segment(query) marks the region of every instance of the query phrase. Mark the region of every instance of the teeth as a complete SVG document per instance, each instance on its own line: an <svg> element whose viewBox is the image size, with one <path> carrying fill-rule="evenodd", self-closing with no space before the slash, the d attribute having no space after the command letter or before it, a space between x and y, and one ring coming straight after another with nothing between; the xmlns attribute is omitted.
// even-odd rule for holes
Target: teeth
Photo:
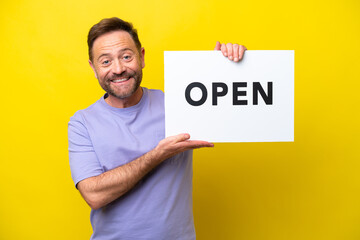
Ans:
<svg viewBox="0 0 360 240"><path fill-rule="evenodd" d="M130 78L124 78L120 79L112 80L112 82L116 83L125 81L129 79Z"/></svg>

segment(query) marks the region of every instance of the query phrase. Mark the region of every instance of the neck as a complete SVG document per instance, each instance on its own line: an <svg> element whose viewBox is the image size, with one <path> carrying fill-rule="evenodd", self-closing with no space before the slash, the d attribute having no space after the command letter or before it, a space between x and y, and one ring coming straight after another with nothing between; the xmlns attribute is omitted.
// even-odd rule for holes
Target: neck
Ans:
<svg viewBox="0 0 360 240"><path fill-rule="evenodd" d="M130 96L126 98L122 99L120 99L116 97L109 94L108 93L108 97L105 100L106 103L113 107L118 108L127 108L136 105L141 100L143 93L142 87L139 86L137 90Z"/></svg>

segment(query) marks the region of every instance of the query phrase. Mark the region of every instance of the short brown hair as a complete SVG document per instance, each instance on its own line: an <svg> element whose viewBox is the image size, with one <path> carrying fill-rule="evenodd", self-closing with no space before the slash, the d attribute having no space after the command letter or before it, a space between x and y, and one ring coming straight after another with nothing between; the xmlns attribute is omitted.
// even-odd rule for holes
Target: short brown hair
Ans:
<svg viewBox="0 0 360 240"><path fill-rule="evenodd" d="M139 52L141 51L141 44L138 37L137 30L133 27L132 23L128 22L125 21L116 17L112 17L114 18L107 18L103 19L98 23L93 26L90 30L88 34L88 40L87 38L89 59L92 61L93 56L92 55L92 49L94 41L99 37L104 34L114 31L120 30L128 32L131 36L134 41Z"/></svg>

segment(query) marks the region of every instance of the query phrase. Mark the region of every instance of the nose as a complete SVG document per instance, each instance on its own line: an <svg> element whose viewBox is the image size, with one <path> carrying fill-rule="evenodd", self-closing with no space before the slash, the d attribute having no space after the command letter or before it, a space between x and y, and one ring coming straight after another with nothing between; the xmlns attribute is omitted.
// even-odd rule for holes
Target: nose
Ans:
<svg viewBox="0 0 360 240"><path fill-rule="evenodd" d="M124 72L125 70L125 66L118 60L116 61L114 61L112 67L112 72L115 74L120 74Z"/></svg>

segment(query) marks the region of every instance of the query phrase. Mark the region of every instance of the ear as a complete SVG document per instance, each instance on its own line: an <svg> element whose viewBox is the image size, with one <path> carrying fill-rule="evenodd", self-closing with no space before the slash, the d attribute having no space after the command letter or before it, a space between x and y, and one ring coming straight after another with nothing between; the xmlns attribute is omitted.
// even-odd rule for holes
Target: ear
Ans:
<svg viewBox="0 0 360 240"><path fill-rule="evenodd" d="M141 65L143 69L145 66L144 56L145 54L145 50L142 46L141 51L140 55L141 53L140 59L141 57Z"/></svg>
<svg viewBox="0 0 360 240"><path fill-rule="evenodd" d="M92 62L90 61L92 60L88 60L88 61L90 65L90 66L94 72L95 76L95 78L97 78L98 79L96 71L94 66Z"/></svg>

